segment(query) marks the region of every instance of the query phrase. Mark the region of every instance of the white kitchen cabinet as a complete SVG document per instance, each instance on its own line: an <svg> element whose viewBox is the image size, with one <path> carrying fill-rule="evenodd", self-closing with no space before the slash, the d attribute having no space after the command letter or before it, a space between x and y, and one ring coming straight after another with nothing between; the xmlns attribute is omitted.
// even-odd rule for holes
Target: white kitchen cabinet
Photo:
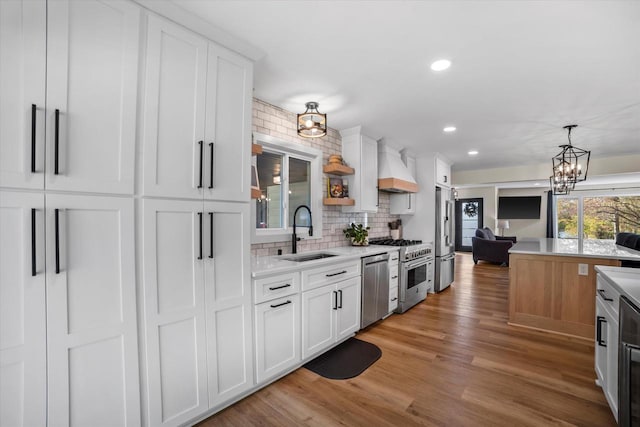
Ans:
<svg viewBox="0 0 640 427"><path fill-rule="evenodd" d="M618 415L618 337L619 332L618 319L619 293L598 273L597 282L595 336L596 334L595 353L595 369L598 380L616 420Z"/></svg>
<svg viewBox="0 0 640 427"><path fill-rule="evenodd" d="M136 136L138 63L140 8L131 2L90 0L86 1L66 1L47 2L47 160L46 189L133 194L134 162Z"/></svg>
<svg viewBox="0 0 640 427"><path fill-rule="evenodd" d="M46 4L44 0L38 1L13 0L0 2L0 112L0 187L40 189L44 188L44 125L46 58Z"/></svg>
<svg viewBox="0 0 640 427"><path fill-rule="evenodd" d="M389 306L388 310L390 314L392 312L397 308L398 302L398 295L399 273L399 251L394 251L389 254Z"/></svg>
<svg viewBox="0 0 640 427"><path fill-rule="evenodd" d="M441 186L447 187L451 187L451 168L450 164L441 158L436 156L435 161L435 166L436 178L435 176L436 185Z"/></svg>
<svg viewBox="0 0 640 427"><path fill-rule="evenodd" d="M236 201L249 201L250 130L252 79L252 64L241 57L166 19L150 15L148 22L144 105L143 156L143 195L171 197L201 198Z"/></svg>
<svg viewBox="0 0 640 427"><path fill-rule="evenodd" d="M3 192L0 201L2 216L2 282L3 300L10 306L2 307L3 318L0 343L2 354L2 391L0 395L3 425L45 425L45 421L50 425L140 425L133 225L133 200L122 198Z"/></svg>
<svg viewBox="0 0 640 427"><path fill-rule="evenodd" d="M245 231L249 215L249 204L167 200L143 200L143 281L145 312L146 356L146 374L148 385L148 418L151 425L180 425L253 386L253 350L251 334L251 296L248 265L249 249L248 235Z"/></svg>
<svg viewBox="0 0 640 427"><path fill-rule="evenodd" d="M302 293L302 358L307 359L359 330L360 322L361 292L361 279L359 275L345 280L308 291Z"/></svg>
<svg viewBox="0 0 640 427"><path fill-rule="evenodd" d="M0 276L0 312L2 316L0 323L0 409L0 426L44 426L46 422L46 338L45 269L44 198L43 194L0 191Z"/></svg>
<svg viewBox="0 0 640 427"><path fill-rule="evenodd" d="M355 169L354 175L348 176L349 188L349 197L355 201L354 206L342 206L343 212L368 212L375 213L378 209L379 203L377 181L378 183L378 149L377 142L373 139L361 134L361 126L353 128L340 131L342 138L342 155L343 159L347 165Z"/></svg>
<svg viewBox="0 0 640 427"><path fill-rule="evenodd" d="M293 367L301 361L300 327L301 319L300 296L298 292L290 295L255 305L256 367L257 382L261 383Z"/></svg>

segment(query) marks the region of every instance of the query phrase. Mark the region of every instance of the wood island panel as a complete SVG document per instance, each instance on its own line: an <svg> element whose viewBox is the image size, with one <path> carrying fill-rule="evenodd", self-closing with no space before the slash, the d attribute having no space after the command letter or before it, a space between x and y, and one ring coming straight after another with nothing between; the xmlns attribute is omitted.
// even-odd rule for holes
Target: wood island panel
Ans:
<svg viewBox="0 0 640 427"><path fill-rule="evenodd" d="M524 254L510 253L509 288L509 324L522 326L575 336L591 340L594 336L596 281L595 265L620 266L620 261L613 259L565 256ZM578 275L579 264L588 264L587 275Z"/></svg>

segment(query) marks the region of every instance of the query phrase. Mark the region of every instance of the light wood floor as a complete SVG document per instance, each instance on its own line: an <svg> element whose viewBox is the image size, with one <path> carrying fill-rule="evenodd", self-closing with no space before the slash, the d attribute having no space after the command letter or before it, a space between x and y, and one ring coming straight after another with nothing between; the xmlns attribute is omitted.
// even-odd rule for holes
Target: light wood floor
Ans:
<svg viewBox="0 0 640 427"><path fill-rule="evenodd" d="M328 380L302 368L203 422L201 426L246 426L250 425L281 426L394 426L429 425L452 426L537 426L556 425L615 426L615 422L600 388L594 384L593 345L588 342L515 327L507 325L508 268L482 263L475 267L469 254L457 254L456 280L450 288L441 294L428 296L427 300L401 315L394 315L358 333L357 337L378 345L382 350L383 356L364 373L351 380Z"/></svg>

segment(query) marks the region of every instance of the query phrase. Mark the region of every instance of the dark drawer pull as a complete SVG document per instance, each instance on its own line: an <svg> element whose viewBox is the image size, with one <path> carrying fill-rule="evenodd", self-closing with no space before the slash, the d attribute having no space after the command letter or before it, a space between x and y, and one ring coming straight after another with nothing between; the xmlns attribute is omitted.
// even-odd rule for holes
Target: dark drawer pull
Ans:
<svg viewBox="0 0 640 427"><path fill-rule="evenodd" d="M598 289L597 291L600 296L606 301L613 301L613 299L612 298L608 298L605 294L605 290L603 289Z"/></svg>
<svg viewBox="0 0 640 427"><path fill-rule="evenodd" d="M335 273L330 274L326 274L326 277L331 277L347 273L347 270L345 270Z"/></svg>
<svg viewBox="0 0 640 427"><path fill-rule="evenodd" d="M398 278L397 274L396 276L391 277L391 279L397 279Z"/></svg>
<svg viewBox="0 0 640 427"><path fill-rule="evenodd" d="M390 300L392 301L396 301L397 299L397 297L396 297L392 299Z"/></svg>
<svg viewBox="0 0 640 427"><path fill-rule="evenodd" d="M275 290L281 289L284 288L289 287L292 285L290 284L286 284L284 285L273 287L269 287L268 289L272 291Z"/></svg>
<svg viewBox="0 0 640 427"><path fill-rule="evenodd" d="M289 301L288 299L287 301L282 303L273 305L274 304L270 305L271 308L275 308L286 305L291 303L290 299Z"/></svg>

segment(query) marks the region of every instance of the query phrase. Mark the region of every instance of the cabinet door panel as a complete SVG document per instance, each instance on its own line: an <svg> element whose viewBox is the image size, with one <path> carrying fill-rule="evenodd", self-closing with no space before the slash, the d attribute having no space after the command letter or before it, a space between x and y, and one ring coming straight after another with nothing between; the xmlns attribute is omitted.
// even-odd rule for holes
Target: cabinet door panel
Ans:
<svg viewBox="0 0 640 427"><path fill-rule="evenodd" d="M354 278L338 283L337 288L339 295L339 308L337 311L337 341L352 334L360 329L361 315L361 278L359 276Z"/></svg>
<svg viewBox="0 0 640 427"><path fill-rule="evenodd" d="M249 273L249 261L250 245L248 240L249 212L249 204L205 202L205 279L206 287L210 406L212 407L246 390L253 385L253 358L251 308L251 283Z"/></svg>
<svg viewBox="0 0 640 427"><path fill-rule="evenodd" d="M335 285L330 285L302 293L302 357L305 359L319 352L330 345L335 342L335 330L336 332L334 308L336 303L336 298Z"/></svg>
<svg viewBox="0 0 640 427"><path fill-rule="evenodd" d="M146 355L145 366L147 381L148 420L150 425L178 425L204 412L208 408L207 391L207 365L205 323L205 305L203 261L199 259L200 237L204 231L200 229L198 212L202 212L203 203L196 201L154 200L144 200L142 212L143 235L142 240L143 286L145 321L145 339Z"/></svg>
<svg viewBox="0 0 640 427"><path fill-rule="evenodd" d="M362 199L361 206L361 211L372 212L377 212L378 208L378 201L377 172L378 168L377 165L378 151L377 142L363 135L362 140L362 160L361 183L361 195Z"/></svg>
<svg viewBox="0 0 640 427"><path fill-rule="evenodd" d="M134 159L136 136L136 122L140 8L129 2L87 0L83 1L57 1L48 3L47 70L47 158L48 156L46 188L66 190L129 194L133 193ZM55 175L55 109L59 109L59 174Z"/></svg>
<svg viewBox="0 0 640 427"><path fill-rule="evenodd" d="M255 308L256 366L258 383L262 382L296 365L301 360L300 345L300 297L297 293L286 297L259 304Z"/></svg>
<svg viewBox="0 0 640 427"><path fill-rule="evenodd" d="M47 195L45 199L47 210L47 301L49 422L53 425L81 424L122 425L138 425L140 422L134 252L133 229L133 200L110 197ZM56 246L58 250L60 271L56 274ZM55 209L59 210L57 227L55 217Z"/></svg>
<svg viewBox="0 0 640 427"><path fill-rule="evenodd" d="M144 108L143 151L143 190L145 195L202 198L202 191L198 187L200 183L201 159L199 140L204 142L204 127L206 92L207 42L202 38L171 22L151 15L148 22Z"/></svg>
<svg viewBox="0 0 640 427"><path fill-rule="evenodd" d="M44 0L38 1L10 0L0 2L0 187L44 188L44 129L46 42L46 4ZM31 172L32 140L32 104L36 104L35 128L35 172Z"/></svg>
<svg viewBox="0 0 640 427"><path fill-rule="evenodd" d="M44 249L44 196L40 194L0 191L0 286L0 426L44 426L46 422L46 350ZM35 246L32 246L32 208L35 212ZM32 268L32 250L35 250L35 277Z"/></svg>
<svg viewBox="0 0 640 427"><path fill-rule="evenodd" d="M209 44L206 116L206 140L208 152L206 156L207 172L205 179L205 197L210 199L242 201L249 201L249 193L250 137L251 113L252 67L249 61L241 57L213 44Z"/></svg>

